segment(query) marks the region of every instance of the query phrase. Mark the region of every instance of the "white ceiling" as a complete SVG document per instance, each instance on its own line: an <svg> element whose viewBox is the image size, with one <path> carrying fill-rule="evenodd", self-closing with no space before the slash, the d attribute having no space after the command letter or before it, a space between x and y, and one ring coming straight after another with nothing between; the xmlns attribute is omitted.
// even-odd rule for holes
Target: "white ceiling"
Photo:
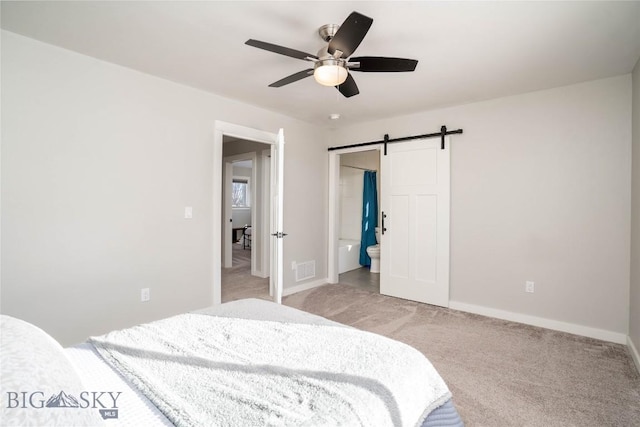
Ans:
<svg viewBox="0 0 640 427"><path fill-rule="evenodd" d="M362 121L461 104L629 73L640 56L640 2L427 2L368 1L348 2L272 1L128 2L2 2L2 28L88 55L321 125L335 127ZM347 100L334 89L321 86L308 78L281 88L269 88L268 84L309 67L310 63L247 46L243 42L252 38L315 54L324 43L317 34L317 28L326 23L341 23L352 10L374 18L373 26L354 55L406 57L420 60L414 73L353 73L361 93ZM328 121L329 113L341 113L340 121Z"/></svg>
<svg viewBox="0 0 640 427"><path fill-rule="evenodd" d="M233 166L242 168L251 169L252 167L252 161L250 160L242 160L244 161L239 161L233 162Z"/></svg>

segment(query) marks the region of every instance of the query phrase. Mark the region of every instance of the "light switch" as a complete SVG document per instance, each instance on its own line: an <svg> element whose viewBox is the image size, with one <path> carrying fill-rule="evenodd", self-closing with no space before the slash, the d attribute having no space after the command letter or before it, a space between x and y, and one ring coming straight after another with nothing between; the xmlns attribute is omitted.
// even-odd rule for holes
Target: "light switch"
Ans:
<svg viewBox="0 0 640 427"><path fill-rule="evenodd" d="M185 211L184 215L185 219L191 219L193 216L193 211L192 207L188 206L190 207L185 207Z"/></svg>

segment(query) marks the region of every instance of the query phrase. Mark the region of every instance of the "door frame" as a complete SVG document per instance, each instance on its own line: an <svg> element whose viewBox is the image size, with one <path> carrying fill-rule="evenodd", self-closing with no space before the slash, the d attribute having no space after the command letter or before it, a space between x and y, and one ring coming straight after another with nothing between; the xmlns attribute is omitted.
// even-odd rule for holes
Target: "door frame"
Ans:
<svg viewBox="0 0 640 427"><path fill-rule="evenodd" d="M339 283L339 263L338 259L339 251L338 247L339 243L340 207L340 155L343 154L377 150L382 157L382 144L374 144L361 147L355 147L329 151L329 181L328 222L328 283Z"/></svg>
<svg viewBox="0 0 640 427"><path fill-rule="evenodd" d="M261 270L257 275L263 278L270 277L270 223L271 179L271 149L265 149L260 154L257 160L260 164L261 175L260 179L261 189L261 199L260 206L261 212L260 219L261 217L260 225L263 232L259 243L261 250ZM270 296L274 296L273 281L270 280Z"/></svg>
<svg viewBox="0 0 640 427"><path fill-rule="evenodd" d="M223 158L223 137L225 136L273 145L277 142L277 134L227 122L215 120L213 130L213 159L212 194L212 269L211 273L212 293L212 301L214 305L221 304L221 276L222 254L222 214L223 180L224 161Z"/></svg>
<svg viewBox="0 0 640 427"><path fill-rule="evenodd" d="M226 219L232 217L231 195L229 190L233 181L233 163L245 160L250 160L252 164L251 176L249 177L251 190L250 199L250 220L255 241L259 244L262 239L264 231L261 224L256 222L257 209L262 209L257 200L257 154L253 152L224 157L224 166L223 173L225 177L223 184L223 194L224 198L223 207ZM232 248L231 239L233 227L229 221L224 221L223 252L223 267L228 268L232 267ZM264 277L261 272L256 269L258 250L251 250L251 275L255 276Z"/></svg>

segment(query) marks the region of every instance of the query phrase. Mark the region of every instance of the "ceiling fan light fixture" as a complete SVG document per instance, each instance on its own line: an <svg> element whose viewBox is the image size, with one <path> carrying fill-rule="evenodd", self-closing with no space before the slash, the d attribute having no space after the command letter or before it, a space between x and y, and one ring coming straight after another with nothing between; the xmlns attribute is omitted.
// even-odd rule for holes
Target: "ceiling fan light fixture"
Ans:
<svg viewBox="0 0 640 427"><path fill-rule="evenodd" d="M269 87L281 87L309 77L313 74L316 82L324 86L334 86L345 98L349 98L360 93L351 72L411 72L415 70L418 61L413 59L371 56L351 57L354 52L362 42L373 22L373 19L354 11L347 18L341 25L333 24L322 25L318 32L322 39L327 43L318 51L317 55L253 39L249 39L244 43L250 46L293 58L314 63L313 67L292 74L269 85Z"/></svg>
<svg viewBox="0 0 640 427"><path fill-rule="evenodd" d="M342 84L348 78L348 71L343 60L328 59L318 61L315 67L314 74L314 79L320 84L326 86L337 86Z"/></svg>

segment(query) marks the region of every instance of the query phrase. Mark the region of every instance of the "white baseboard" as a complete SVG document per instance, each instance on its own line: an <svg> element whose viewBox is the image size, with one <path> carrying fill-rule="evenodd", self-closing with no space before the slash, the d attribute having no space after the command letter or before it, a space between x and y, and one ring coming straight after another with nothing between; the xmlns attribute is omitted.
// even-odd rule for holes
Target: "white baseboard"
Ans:
<svg viewBox="0 0 640 427"><path fill-rule="evenodd" d="M470 304L454 301L450 301L449 308L462 311L496 318L530 325L574 334L620 344L627 344L628 338L626 334L609 331L575 324L564 322L533 316L506 311Z"/></svg>
<svg viewBox="0 0 640 427"><path fill-rule="evenodd" d="M252 273L252 276L263 278L268 278L270 274L266 274L263 270L252 270L251 275Z"/></svg>
<svg viewBox="0 0 640 427"><path fill-rule="evenodd" d="M629 349L632 356L632 358L638 371L640 374L640 355L637 348L634 344L631 338L628 335L627 340L627 345Z"/></svg>
<svg viewBox="0 0 640 427"><path fill-rule="evenodd" d="M310 282L304 283L300 285L295 286L283 289L283 296L287 296L303 291L317 287L328 283L328 280L325 278L317 280Z"/></svg>

